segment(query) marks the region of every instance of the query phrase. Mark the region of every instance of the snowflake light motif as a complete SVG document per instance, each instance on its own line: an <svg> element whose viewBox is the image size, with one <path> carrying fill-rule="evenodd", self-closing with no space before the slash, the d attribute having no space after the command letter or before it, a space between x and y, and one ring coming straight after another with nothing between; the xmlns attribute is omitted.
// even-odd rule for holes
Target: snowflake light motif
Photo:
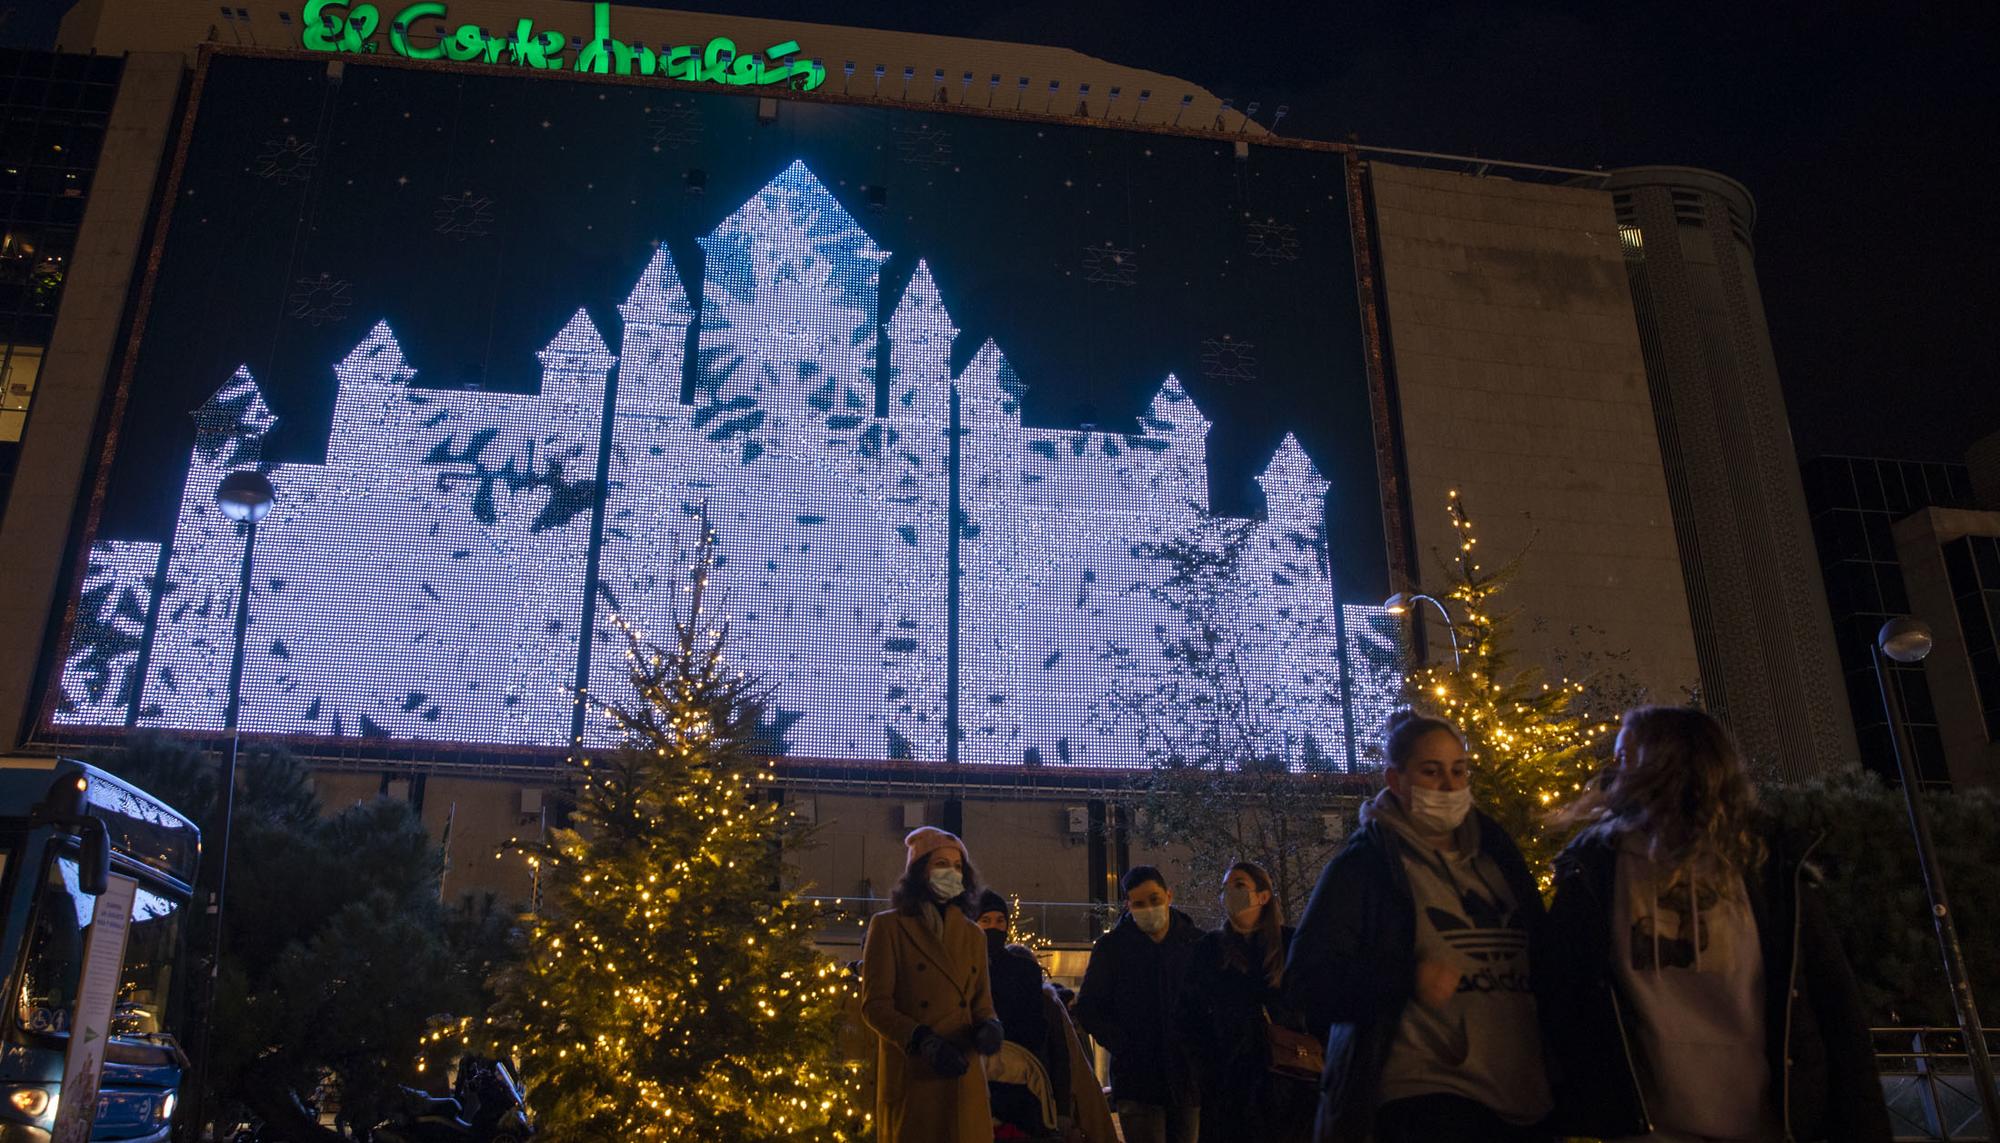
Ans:
<svg viewBox="0 0 2000 1143"><path fill-rule="evenodd" d="M342 320L351 306L351 282L323 273L316 277L298 278L288 298L288 316L317 326Z"/></svg>
<svg viewBox="0 0 2000 1143"><path fill-rule="evenodd" d="M1267 219L1262 221L1253 221L1248 224L1246 239L1247 250L1251 257L1272 261L1296 261L1299 256L1297 230L1295 226Z"/></svg>
<svg viewBox="0 0 2000 1143"><path fill-rule="evenodd" d="M251 172L257 177L282 184L302 183L308 180L317 164L317 144L300 141L295 135L280 139L267 140L262 145L264 151L253 161Z"/></svg>
<svg viewBox="0 0 2000 1143"><path fill-rule="evenodd" d="M487 236L494 218L492 210L493 200L484 196L476 196L470 190L460 194L440 196L441 206L435 213L437 233L462 241L466 239Z"/></svg>
<svg viewBox="0 0 2000 1143"><path fill-rule="evenodd" d="M649 108L646 113L646 136L655 153L664 148L700 143L705 132L699 109L676 105L660 108Z"/></svg>
<svg viewBox="0 0 2000 1143"><path fill-rule="evenodd" d="M1202 366L1205 377L1232 387L1257 380L1255 349L1254 343L1235 339L1229 334L1216 339L1208 339L1203 342Z"/></svg>
<svg viewBox="0 0 2000 1143"><path fill-rule="evenodd" d="M951 164L951 132L924 125L896 129L897 143L902 161L921 166L942 166Z"/></svg>
<svg viewBox="0 0 2000 1143"><path fill-rule="evenodd" d="M1136 284L1137 264L1134 251L1106 244L1085 247L1083 268L1087 282L1128 286Z"/></svg>

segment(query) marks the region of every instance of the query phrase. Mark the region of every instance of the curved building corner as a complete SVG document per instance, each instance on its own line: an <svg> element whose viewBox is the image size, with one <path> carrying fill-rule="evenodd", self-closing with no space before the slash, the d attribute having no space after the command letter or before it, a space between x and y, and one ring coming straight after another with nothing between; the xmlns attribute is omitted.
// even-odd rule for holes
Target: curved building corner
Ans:
<svg viewBox="0 0 2000 1143"><path fill-rule="evenodd" d="M1859 760L1848 697L1843 686L1799 468L1754 265L1755 202L1741 183L1714 172L1688 167L1642 166L1614 171L1608 179L1630 282L1695 632L1705 704L1726 719L1749 756L1792 777Z"/></svg>

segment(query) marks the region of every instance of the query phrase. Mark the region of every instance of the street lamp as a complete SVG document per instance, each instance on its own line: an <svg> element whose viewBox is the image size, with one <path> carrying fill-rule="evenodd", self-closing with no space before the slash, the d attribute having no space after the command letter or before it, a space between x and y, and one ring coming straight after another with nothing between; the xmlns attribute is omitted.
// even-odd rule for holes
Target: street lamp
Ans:
<svg viewBox="0 0 2000 1143"><path fill-rule="evenodd" d="M226 519L243 525L245 540L242 554L235 620L234 645L228 684L225 726L232 735L222 786L224 800L221 834L217 850L218 872L214 897L212 945L197 1076L193 1092L193 1128L198 1134L207 1111L205 1094L214 1025L214 1000L223 942L223 920L240 739L239 714L251 589L253 556L258 524L268 515L275 501L275 490L267 478L253 468L232 472L221 480L214 494L217 506Z"/></svg>
<svg viewBox="0 0 2000 1143"><path fill-rule="evenodd" d="M2000 1092L1996 1091L1994 1069L1965 965L1917 782L1914 757L1899 691L1891 685L1885 660L1907 665L1921 663L1933 648L1932 632L1925 623L1910 617L1899 617L1886 622L1879 631L1874 650L1874 667L1882 700L1890 723L1900 777L1939 944L1959 1026L1966 1041L1972 1076L1989 1131L2000 1130Z"/></svg>
<svg viewBox="0 0 2000 1143"><path fill-rule="evenodd" d="M1448 611L1440 601L1430 595L1419 593L1397 592L1384 601L1383 607L1391 615L1401 616L1411 612L1413 604L1418 601L1428 602L1437 609L1445 623L1452 647L1455 668L1461 667L1460 650L1456 636L1455 625Z"/></svg>

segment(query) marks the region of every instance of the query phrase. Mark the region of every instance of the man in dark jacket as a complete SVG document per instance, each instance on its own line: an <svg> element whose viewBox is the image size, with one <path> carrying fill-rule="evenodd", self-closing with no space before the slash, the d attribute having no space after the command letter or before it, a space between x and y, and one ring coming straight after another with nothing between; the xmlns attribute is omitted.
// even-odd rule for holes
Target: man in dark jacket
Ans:
<svg viewBox="0 0 2000 1143"><path fill-rule="evenodd" d="M1202 933L1187 915L1172 908L1173 895L1162 873L1152 866L1137 866L1128 871L1122 884L1128 910L1116 926L1096 941L1074 1010L1079 1022L1111 1055L1111 1085L1126 1143L1195 1143L1199 1132L1199 1089L1190 1047L1181 1035L1180 994L1190 956Z"/></svg>
<svg viewBox="0 0 2000 1143"><path fill-rule="evenodd" d="M1787 1139L1808 1143L1886 1143L1892 1134L1860 996L1819 897L1817 877L1803 856L1788 856L1780 839L1772 835L1763 869L1743 878L1763 961L1765 1051ZM1534 963L1539 1003L1557 1086L1556 1124L1568 1133L1611 1136L1648 1134L1654 1128L1630 1042L1631 1006L1621 997L1612 967L1611 922L1618 863L1617 846L1603 837L1586 836L1573 843L1556 861L1556 900L1546 923L1546 954Z"/></svg>

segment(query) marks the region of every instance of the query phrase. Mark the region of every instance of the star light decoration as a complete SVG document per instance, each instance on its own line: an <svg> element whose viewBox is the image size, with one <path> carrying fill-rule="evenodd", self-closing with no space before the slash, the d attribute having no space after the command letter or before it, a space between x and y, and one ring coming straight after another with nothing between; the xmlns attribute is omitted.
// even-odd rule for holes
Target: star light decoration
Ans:
<svg viewBox="0 0 2000 1143"><path fill-rule="evenodd" d="M900 159L904 162L922 166L943 166L952 163L951 132L921 123L912 127L895 128Z"/></svg>
<svg viewBox="0 0 2000 1143"><path fill-rule="evenodd" d="M576 696L618 724L627 741L618 751L572 755L577 784L576 827L551 829L544 840L510 843L544 883L550 910L529 921L524 958L496 981L497 1003L484 1018L438 1021L418 1050L474 1050L518 1059L541 1129L554 1137L735 1143L780 1138L844 1141L864 1138L871 1118L861 1106L860 1065L840 1058L837 1038L858 986L848 973L810 943L820 920L817 903L782 885L782 848L804 832L788 807L761 795L773 784L756 733L769 688L726 664L727 627L706 595L717 541L704 512L685 607L666 646L651 643L621 620L636 702L616 709Z"/></svg>
<svg viewBox="0 0 2000 1143"><path fill-rule="evenodd" d="M257 177L282 184L302 183L309 180L317 164L317 144L302 141L295 136L287 136L281 139L266 140L262 145L262 151L253 161L249 171Z"/></svg>
<svg viewBox="0 0 2000 1143"><path fill-rule="evenodd" d="M697 108L676 103L665 107L648 107L645 112L646 136L656 153L665 148L696 144L703 139L704 127L701 115Z"/></svg>
<svg viewBox="0 0 2000 1143"><path fill-rule="evenodd" d="M477 196L469 190L456 195L440 195L440 207L434 212L435 232L460 241L489 235L493 219L493 200L484 196Z"/></svg>
<svg viewBox="0 0 2000 1143"><path fill-rule="evenodd" d="M1249 222L1246 229L1246 250L1252 257L1274 262L1298 260L1299 248L1296 226L1279 223L1272 219Z"/></svg>
<svg viewBox="0 0 2000 1143"><path fill-rule="evenodd" d="M1442 594L1452 615L1460 652L1456 661L1416 668L1406 676L1405 699L1413 706L1451 720L1465 735L1472 764L1472 785L1478 804L1513 836L1546 893L1552 886L1552 862L1567 837L1550 816L1580 794L1605 765L1618 725L1618 712L1591 709L1588 681L1561 677L1551 682L1539 665L1515 666L1511 612L1496 611L1494 603L1518 571L1519 556L1490 571L1481 562L1478 537L1462 497L1455 488L1447 494L1447 511L1454 530L1455 552L1438 560L1449 587Z"/></svg>
<svg viewBox="0 0 2000 1143"><path fill-rule="evenodd" d="M1130 286L1136 284L1137 263L1134 251L1117 247L1107 243L1085 247L1083 266L1086 281L1101 284Z"/></svg>
<svg viewBox="0 0 2000 1143"><path fill-rule="evenodd" d="M1220 338L1208 339L1203 342L1202 364L1203 374L1207 379L1233 387L1257 380L1255 343L1238 339L1229 334L1223 334Z"/></svg>
<svg viewBox="0 0 2000 1143"><path fill-rule="evenodd" d="M352 302L351 289L353 284L347 280L322 273L316 277L295 279L294 288L288 297L288 316L317 326L345 319Z"/></svg>

